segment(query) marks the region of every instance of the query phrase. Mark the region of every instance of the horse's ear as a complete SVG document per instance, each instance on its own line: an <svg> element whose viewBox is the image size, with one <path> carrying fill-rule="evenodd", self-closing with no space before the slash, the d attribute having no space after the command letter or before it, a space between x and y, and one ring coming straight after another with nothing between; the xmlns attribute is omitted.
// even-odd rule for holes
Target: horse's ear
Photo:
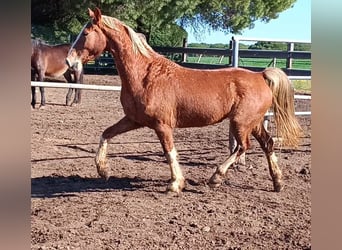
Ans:
<svg viewBox="0 0 342 250"><path fill-rule="evenodd" d="M100 9L96 7L94 11L92 11L89 7L88 10L90 18L92 18L94 22L96 22L100 21L101 17L101 11Z"/></svg>
<svg viewBox="0 0 342 250"><path fill-rule="evenodd" d="M97 6L94 11L95 18L98 22L101 18L101 11Z"/></svg>
<svg viewBox="0 0 342 250"><path fill-rule="evenodd" d="M90 18L94 18L95 16L93 11L89 8L88 7L89 16Z"/></svg>

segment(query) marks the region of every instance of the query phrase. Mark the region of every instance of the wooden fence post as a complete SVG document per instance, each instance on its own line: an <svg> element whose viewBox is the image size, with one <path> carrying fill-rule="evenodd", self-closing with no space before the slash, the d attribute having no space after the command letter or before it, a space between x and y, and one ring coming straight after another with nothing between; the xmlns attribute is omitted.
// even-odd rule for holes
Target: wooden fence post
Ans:
<svg viewBox="0 0 342 250"><path fill-rule="evenodd" d="M232 58L232 66L234 67L238 67L239 59L239 40L234 38L233 36L232 38L233 44L232 53L233 57Z"/></svg>
<svg viewBox="0 0 342 250"><path fill-rule="evenodd" d="M185 63L187 59L187 54L186 53L182 53L182 62L184 62ZM187 48L187 38L183 38L183 48Z"/></svg>
<svg viewBox="0 0 342 250"><path fill-rule="evenodd" d="M232 57L231 54L228 58L228 65L230 65L231 67L232 63ZM233 45L233 43L231 39L229 42L229 50L232 51Z"/></svg>
<svg viewBox="0 0 342 250"><path fill-rule="evenodd" d="M292 67L292 61L293 61L291 53L292 52L294 51L294 44L295 43L291 42L287 44L288 55L286 63L286 67L287 69L291 69Z"/></svg>

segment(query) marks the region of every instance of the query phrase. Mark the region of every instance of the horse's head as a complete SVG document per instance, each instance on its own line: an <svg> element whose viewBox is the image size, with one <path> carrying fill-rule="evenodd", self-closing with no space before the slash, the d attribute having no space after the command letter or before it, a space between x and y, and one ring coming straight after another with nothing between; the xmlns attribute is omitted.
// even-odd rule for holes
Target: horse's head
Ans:
<svg viewBox="0 0 342 250"><path fill-rule="evenodd" d="M102 26L102 18L100 9L96 8L94 12L92 10L88 9L91 21L86 24L81 31L72 45L69 51L66 61L69 67L73 67L77 63L82 62L80 63L85 63L96 58L100 56L105 49L107 44L107 40L105 36L100 27Z"/></svg>

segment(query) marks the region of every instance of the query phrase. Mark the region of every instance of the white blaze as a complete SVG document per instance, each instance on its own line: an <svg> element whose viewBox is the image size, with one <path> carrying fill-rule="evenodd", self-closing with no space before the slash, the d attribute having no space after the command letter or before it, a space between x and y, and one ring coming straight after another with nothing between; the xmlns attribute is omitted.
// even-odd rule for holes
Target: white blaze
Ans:
<svg viewBox="0 0 342 250"><path fill-rule="evenodd" d="M79 39L81 35L86 27L88 23L86 23L83 27L82 29L73 43L68 53L68 57L69 56L72 50Z"/></svg>

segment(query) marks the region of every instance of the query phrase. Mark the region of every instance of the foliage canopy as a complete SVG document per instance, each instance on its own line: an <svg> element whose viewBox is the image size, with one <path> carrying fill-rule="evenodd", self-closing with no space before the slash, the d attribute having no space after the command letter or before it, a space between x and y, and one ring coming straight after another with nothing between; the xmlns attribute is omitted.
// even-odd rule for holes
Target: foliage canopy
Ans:
<svg viewBox="0 0 342 250"><path fill-rule="evenodd" d="M252 28L256 20L267 22L272 19L277 18L279 13L291 7L296 0L186 0L95 0L91 1L67 0L62 1L48 0L31 0L31 32L32 36L41 38L54 43L69 41L69 35L77 35L82 27L88 20L87 7L93 9L98 6L105 15L114 16L120 19L133 28L138 32L144 33L151 44L160 43L164 39L174 38L176 33L181 41L186 36L185 27L192 27L195 34L199 35L206 29L223 31L227 33L239 34L244 28ZM173 41L173 45L180 42Z"/></svg>

